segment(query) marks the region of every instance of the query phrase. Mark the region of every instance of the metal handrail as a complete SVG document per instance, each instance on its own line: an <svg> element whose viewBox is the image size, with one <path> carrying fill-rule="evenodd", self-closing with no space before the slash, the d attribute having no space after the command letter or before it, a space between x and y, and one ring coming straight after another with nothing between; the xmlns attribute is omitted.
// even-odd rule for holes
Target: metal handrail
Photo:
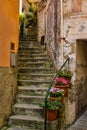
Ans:
<svg viewBox="0 0 87 130"><path fill-rule="evenodd" d="M69 56L60 68L59 70L54 77L47 91L45 98L45 112L44 125L44 130L47 130L47 99L51 88L53 84L55 78L65 65L70 59Z"/></svg>

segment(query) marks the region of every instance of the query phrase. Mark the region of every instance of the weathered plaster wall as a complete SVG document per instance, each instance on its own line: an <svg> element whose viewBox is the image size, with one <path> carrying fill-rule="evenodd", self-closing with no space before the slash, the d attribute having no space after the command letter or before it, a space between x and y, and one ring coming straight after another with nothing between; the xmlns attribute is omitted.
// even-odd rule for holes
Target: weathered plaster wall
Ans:
<svg viewBox="0 0 87 130"><path fill-rule="evenodd" d="M77 12L74 13L74 10L73 10L71 5L72 1L70 0L66 1L64 1L64 21L64 59L68 56L70 57L70 61L69 66L70 70L72 70L74 74L72 80L73 85L71 89L69 91L68 96L65 103L65 119L67 120L64 120L66 125L64 126L67 126L73 123L73 121L81 115L87 108L87 101L85 100L87 96L87 73L86 75L87 67L87 60L86 55L87 51L86 47L87 48L86 42L87 36L87 12L85 9L85 8L87 5L86 1L83 0L80 8L79 13L78 12L78 3L77 6L74 6L75 10L77 7ZM75 1L73 0L73 2L77 2ZM71 108L72 110L72 111L70 110Z"/></svg>
<svg viewBox="0 0 87 130"><path fill-rule="evenodd" d="M60 41L60 24L59 19L60 21L60 14L59 16L60 10L60 2L58 0L54 1L48 0L45 7L38 12L38 36L39 42L41 37L41 36L45 34L45 42L47 46L46 46L48 51L50 55L52 60L53 60L55 68L57 68L58 64L58 61L59 49L58 49ZM38 8L42 6L41 5L40 3Z"/></svg>
<svg viewBox="0 0 87 130"><path fill-rule="evenodd" d="M11 111L11 107L14 102L15 98L16 89L17 85L17 68L15 67L10 67L10 52L14 52L16 56L18 48L19 25L19 0L10 0L12 1L6 0L1 0L0 3L0 34L0 129L5 122L5 121L8 117ZM14 43L14 50L11 49L11 42Z"/></svg>
<svg viewBox="0 0 87 130"><path fill-rule="evenodd" d="M29 4L27 0L22 0L22 5L24 6L22 6L25 11L28 12L29 10Z"/></svg>
<svg viewBox="0 0 87 130"><path fill-rule="evenodd" d="M17 83L17 70L16 68L0 67L0 129L5 122L11 112L11 108L14 102L15 98Z"/></svg>
<svg viewBox="0 0 87 130"><path fill-rule="evenodd" d="M42 36L45 34L45 10L40 10L42 11L38 11L38 40L40 43L41 37Z"/></svg>
<svg viewBox="0 0 87 130"><path fill-rule="evenodd" d="M46 19L46 26L45 24L46 30L46 40L49 50L51 53L51 55L54 51L56 54L56 61L53 54L54 61L57 66L60 67L62 64L62 58L64 62L65 61L68 55L70 58L69 64L67 64L67 66L73 73L72 84L72 88L68 90L68 95L64 100L64 106L65 106L62 112L60 121L59 122L59 130L63 130L63 129L71 124L84 112L87 107L87 101L85 100L87 96L87 73L86 75L87 67L87 60L86 56L87 50L86 42L87 36L87 1L85 0L79 1L82 3L78 3L78 1L78 0L64 0L63 7L63 15L64 21L61 21L60 16L60 4L57 5L58 9L59 9L57 13L58 14L57 19L57 42L55 46L55 42L54 35L55 37L54 24L55 23L54 18L55 14L54 13L54 5L53 7L54 1L50 1L48 5L50 5L46 8L46 15L45 13ZM62 30L64 35L62 38L60 35L60 30ZM60 21L63 22L64 26L65 27L60 28L62 23L58 22ZM63 40L60 39L63 38ZM75 7L74 5L75 3ZM79 4L79 8L78 6Z"/></svg>

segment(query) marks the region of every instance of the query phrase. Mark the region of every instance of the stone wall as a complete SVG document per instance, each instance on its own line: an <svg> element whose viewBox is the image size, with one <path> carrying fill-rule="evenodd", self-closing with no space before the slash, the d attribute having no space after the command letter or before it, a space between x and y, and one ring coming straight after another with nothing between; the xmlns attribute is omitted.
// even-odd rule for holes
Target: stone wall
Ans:
<svg viewBox="0 0 87 130"><path fill-rule="evenodd" d="M85 9L83 13L83 9L87 6L86 1L83 0L80 9L81 9L79 13L77 12L74 13L71 5L72 1L70 0L64 2L64 26L63 31L64 29L64 35L63 48L64 52L63 57L64 55L64 61L68 55L70 57L69 68L73 73L74 74L72 80L72 88L68 90L68 96L65 101L65 109L63 118L62 122L64 122L65 126L66 127L73 123L87 108L87 103L86 99L87 95L87 72L86 74L87 68L87 60L86 56L87 50L87 40L86 42L87 36L87 13ZM74 3L74 0L73 1Z"/></svg>
<svg viewBox="0 0 87 130"><path fill-rule="evenodd" d="M48 0L45 7L43 8L41 8L41 3L37 5L40 7L37 7L42 9L39 9L38 14L38 40L40 41L42 35L45 35L45 42L47 46L46 46L51 58L54 63L55 68L57 68L58 64L59 51L60 35L60 14L59 16L60 12L60 2L57 0L54 1Z"/></svg>
<svg viewBox="0 0 87 130"><path fill-rule="evenodd" d="M22 5L22 7L25 11L25 13L29 12L29 2L27 0L23 0Z"/></svg>
<svg viewBox="0 0 87 130"><path fill-rule="evenodd" d="M5 122L11 112L11 108L14 103L15 99L15 97L17 86L17 68L13 67L14 68L8 67L0 67L0 127L1 129L2 125L6 123L7 122Z"/></svg>
<svg viewBox="0 0 87 130"><path fill-rule="evenodd" d="M55 31L54 27L55 20L54 22L55 17L54 2L49 0L48 5L46 9L46 15L45 13L46 18L46 22L44 27L46 27L46 40L48 47L49 52L53 53L53 58L56 53L56 58L53 59L58 68L60 68L63 62L66 60L67 56L71 57L70 58L69 64L66 65L66 68L67 67L73 72L72 83L71 89L68 90L68 96L64 98L64 107L62 111L61 109L61 113L59 121L59 130L64 130L65 127L67 127L73 123L87 108L87 99L86 101L87 95L87 72L86 74L87 68L87 60L86 56L87 52L87 28L87 2L86 0L82 0L80 7L78 7L78 0L64 0L63 7L63 21L61 21L60 13L61 15L60 8L60 3L58 3L57 8L58 6L57 15L57 31L56 33L57 41L55 45ZM60 32L61 28L63 32L63 37L60 36ZM63 27L60 28L60 25L63 24ZM76 6L74 6L75 2L77 3ZM60 21L62 22L64 23L60 23Z"/></svg>

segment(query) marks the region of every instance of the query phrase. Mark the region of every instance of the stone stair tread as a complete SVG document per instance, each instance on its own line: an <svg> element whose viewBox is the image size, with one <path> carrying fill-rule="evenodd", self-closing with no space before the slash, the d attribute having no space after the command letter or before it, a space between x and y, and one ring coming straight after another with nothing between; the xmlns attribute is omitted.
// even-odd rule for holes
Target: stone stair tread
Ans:
<svg viewBox="0 0 87 130"><path fill-rule="evenodd" d="M24 128L20 126L14 126L12 127L11 127L4 129L1 130L30 130L25 128Z"/></svg>
<svg viewBox="0 0 87 130"><path fill-rule="evenodd" d="M23 44L19 46L19 50L20 48L23 49L34 49L41 50L41 49L38 45L38 47L27 45L29 44L24 44L23 46Z"/></svg>
<svg viewBox="0 0 87 130"><path fill-rule="evenodd" d="M52 81L50 80L42 80L44 79L40 80L39 79L37 80L17 80L21 82L25 82L36 83L50 83Z"/></svg>
<svg viewBox="0 0 87 130"><path fill-rule="evenodd" d="M40 90L47 90L47 88L46 87L38 88L26 86L18 86L18 89L21 90L21 89L24 90L37 90L35 91Z"/></svg>
<svg viewBox="0 0 87 130"><path fill-rule="evenodd" d="M36 56L48 56L48 54L29 54L31 55L27 54L22 54L24 57L24 55L29 56L33 56L31 57ZM18 54L19 57L21 54Z"/></svg>
<svg viewBox="0 0 87 130"><path fill-rule="evenodd" d="M17 128L15 125L14 127L10 127L4 130L31 130L31 128L25 128L17 126ZM38 129L34 129L32 130L36 130ZM2 130L3 130L3 129L2 128Z"/></svg>
<svg viewBox="0 0 87 130"><path fill-rule="evenodd" d="M36 57L30 58L32 57L28 57L22 58L24 57L19 57L18 60L23 60L27 59L31 60L35 59L39 60L38 59L40 60L49 59L48 57Z"/></svg>
<svg viewBox="0 0 87 130"><path fill-rule="evenodd" d="M43 119L39 117L39 118L34 116L24 115L13 115L9 118L12 119L22 120L26 121L24 120L29 121L31 120L32 121L42 122L43 120Z"/></svg>
<svg viewBox="0 0 87 130"><path fill-rule="evenodd" d="M18 67L18 69L24 69L37 70L43 70L41 69L46 70L54 70L54 68L48 68L42 67L44 68L38 68L26 67Z"/></svg>
<svg viewBox="0 0 87 130"><path fill-rule="evenodd" d="M32 109L30 108L34 109L38 109L42 108L38 105L34 104L30 104L20 103L16 103L14 106L14 108L23 108L27 109L25 108Z"/></svg>
<svg viewBox="0 0 87 130"><path fill-rule="evenodd" d="M30 62L31 61L29 61L25 63L31 64L40 64L45 62L42 61L37 61L39 62L34 61ZM23 61L19 61L19 63L22 62L24 63Z"/></svg>
<svg viewBox="0 0 87 130"><path fill-rule="evenodd" d="M31 96L27 95L19 94L16 96L24 98L32 98L43 99L45 97L43 96L42 96L30 95Z"/></svg>
<svg viewBox="0 0 87 130"><path fill-rule="evenodd" d="M19 73L19 75L22 74L20 75L24 75L37 76L54 76L56 74L54 73L50 74L52 73L48 74L40 73L42 74L29 73L31 74L25 73Z"/></svg>

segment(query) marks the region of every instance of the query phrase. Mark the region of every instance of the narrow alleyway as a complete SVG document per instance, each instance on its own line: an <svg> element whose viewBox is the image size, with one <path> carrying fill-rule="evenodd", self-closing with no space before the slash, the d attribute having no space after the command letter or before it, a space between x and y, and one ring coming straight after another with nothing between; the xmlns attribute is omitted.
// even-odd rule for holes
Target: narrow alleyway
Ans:
<svg viewBox="0 0 87 130"><path fill-rule="evenodd" d="M13 104L12 112L7 125L8 125L8 129L6 130L26 130L24 129L31 130L43 130L44 128L44 117L42 113L42 108L40 108L39 104L43 99L44 101L45 94L49 86L50 81L51 81L54 76L55 72L53 66L53 65L46 50L43 49L37 41L37 30L34 29L32 33L32 30L27 37L21 38L20 39L18 55L18 86L17 90L16 101L14 105ZM54 130L57 130L55 126L55 122L57 121L52 122L54 123L49 123L49 125L53 124L52 129L54 125ZM50 125L49 130L51 127ZM1 129L4 130L4 129L5 128Z"/></svg>

